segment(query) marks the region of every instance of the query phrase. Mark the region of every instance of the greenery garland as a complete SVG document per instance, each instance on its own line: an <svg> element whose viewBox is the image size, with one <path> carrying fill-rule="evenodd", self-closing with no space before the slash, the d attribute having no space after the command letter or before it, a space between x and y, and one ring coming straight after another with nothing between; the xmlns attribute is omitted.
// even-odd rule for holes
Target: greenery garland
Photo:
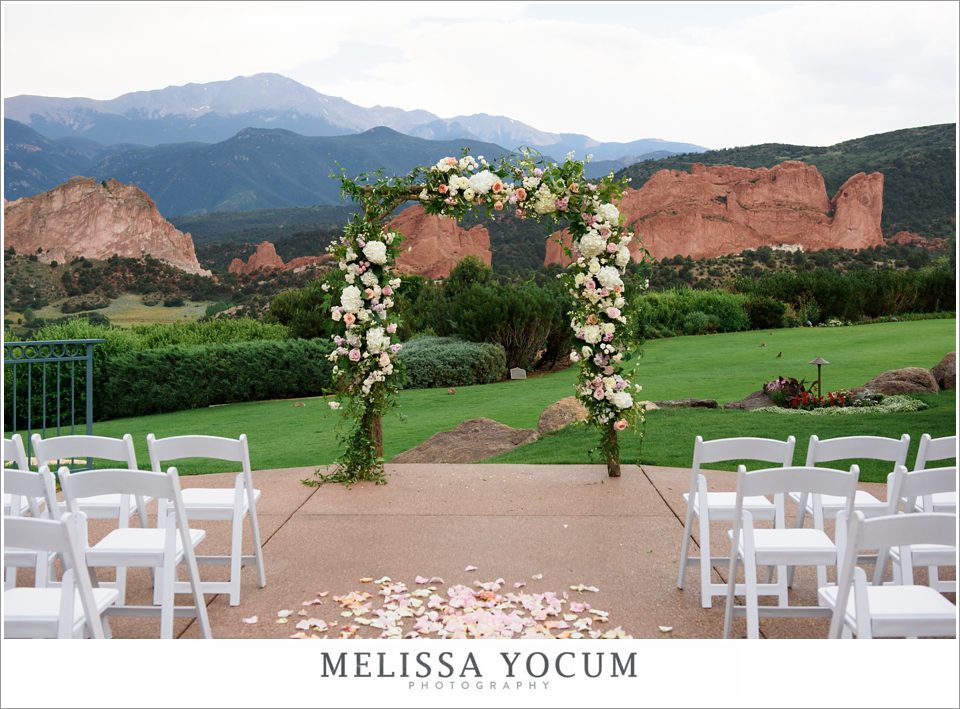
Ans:
<svg viewBox="0 0 960 709"><path fill-rule="evenodd" d="M418 167L403 177L384 177L381 172L351 178L341 173L342 192L360 203L362 210L346 227L340 240L329 248L344 277L338 303L331 308L331 317L343 326L343 334L334 335L335 350L331 354L342 400L330 402L352 423L349 432L340 438L344 451L333 474L317 474L314 484L332 481L351 483L363 480L385 483L380 422L398 393L402 376L395 363L401 344L391 341L398 324L390 313L400 281L392 269L402 236L384 229L383 223L396 207L409 200L419 201L427 213L457 218L477 208L490 215L509 211L522 218L566 220L573 248L563 246L571 264L561 277L575 299L570 324L580 344L569 355L580 369L576 395L589 411L589 423L598 428L610 475L620 475L618 433L643 423L644 412L634 396L640 389L623 370L624 353L634 344L627 323L623 275L632 255L628 246L634 235L621 225L621 216L615 204L626 185L610 176L594 182L584 178L584 163L569 156L563 163L544 163L538 154L524 150L514 163L505 157L494 164L464 152L461 158L446 157L430 168Z"/></svg>

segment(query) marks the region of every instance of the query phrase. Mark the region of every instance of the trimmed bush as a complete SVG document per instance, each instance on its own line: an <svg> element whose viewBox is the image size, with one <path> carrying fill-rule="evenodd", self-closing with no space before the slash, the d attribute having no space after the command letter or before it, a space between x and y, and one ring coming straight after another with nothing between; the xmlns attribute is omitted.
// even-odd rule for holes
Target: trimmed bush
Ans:
<svg viewBox="0 0 960 709"><path fill-rule="evenodd" d="M465 342L455 338L422 337L405 344L398 357L404 368L406 379L405 388L424 388L462 386L495 382L504 378L506 371L506 356L502 346L486 343Z"/></svg>
<svg viewBox="0 0 960 709"><path fill-rule="evenodd" d="M636 305L637 335L644 340L683 334L698 334L702 332L734 332L750 329L750 321L742 305L747 301L745 296L717 290L694 290L686 288L679 288L673 290L647 293L637 298Z"/></svg>
<svg viewBox="0 0 960 709"><path fill-rule="evenodd" d="M109 366L100 378L95 380L96 391L94 402L96 419L106 419L151 414L237 402L319 395L330 389L332 364L326 359L333 346L323 341L293 340L272 340L208 345L176 345L122 354L110 360Z"/></svg>
<svg viewBox="0 0 960 709"><path fill-rule="evenodd" d="M784 326L786 311L786 304L773 298L765 297L755 297L744 303L744 309L750 318L751 329L772 329L779 328Z"/></svg>

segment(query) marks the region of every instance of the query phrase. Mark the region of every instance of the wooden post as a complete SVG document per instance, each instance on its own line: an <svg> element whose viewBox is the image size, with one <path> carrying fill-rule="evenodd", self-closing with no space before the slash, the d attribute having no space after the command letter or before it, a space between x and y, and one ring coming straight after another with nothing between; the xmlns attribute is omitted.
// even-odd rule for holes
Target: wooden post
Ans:
<svg viewBox="0 0 960 709"><path fill-rule="evenodd" d="M621 477L619 444L617 438L617 431L610 427L606 436L606 440L603 447L606 453L606 461L609 477Z"/></svg>

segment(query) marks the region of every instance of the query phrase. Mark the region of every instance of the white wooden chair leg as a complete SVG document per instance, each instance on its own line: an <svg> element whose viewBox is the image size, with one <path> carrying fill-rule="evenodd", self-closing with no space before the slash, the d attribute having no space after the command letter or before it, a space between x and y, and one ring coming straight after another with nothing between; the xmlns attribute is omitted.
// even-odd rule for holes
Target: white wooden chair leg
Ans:
<svg viewBox="0 0 960 709"><path fill-rule="evenodd" d="M848 625L844 624L842 631L841 637L844 639L852 639L853 635L852 631Z"/></svg>
<svg viewBox="0 0 960 709"><path fill-rule="evenodd" d="M932 588L937 590L941 590L937 566L929 566L928 569L928 585Z"/></svg>
<svg viewBox="0 0 960 709"><path fill-rule="evenodd" d="M161 583L161 604L160 639L172 639L174 626L174 608L175 600L174 591L176 576L176 569L172 555L168 554L164 562Z"/></svg>
<svg viewBox="0 0 960 709"><path fill-rule="evenodd" d="M243 522L242 516L235 512L232 524L232 533L230 567L230 579L229 606L238 606L240 603L240 588L242 561L242 544Z"/></svg>
<svg viewBox="0 0 960 709"><path fill-rule="evenodd" d="M16 583L17 567L8 567L5 569L4 590L11 589L16 587Z"/></svg>
<svg viewBox="0 0 960 709"><path fill-rule="evenodd" d="M267 585L266 576L262 545L260 535L259 525L254 502L251 499L249 515L251 523L255 555L258 574L258 587L263 588Z"/></svg>
<svg viewBox="0 0 960 709"><path fill-rule="evenodd" d="M816 576L817 574L817 589L827 586L827 570L825 566L817 566ZM823 606L825 602L818 594L818 605Z"/></svg>
<svg viewBox="0 0 960 709"><path fill-rule="evenodd" d="M747 638L752 639L759 639L759 613L756 560L749 532L745 529L744 552L745 600L747 627Z"/></svg>
<svg viewBox="0 0 960 709"><path fill-rule="evenodd" d="M689 556L690 537L692 533L693 507L694 502L692 493L688 499L686 514L681 546L680 560L677 579L677 589L683 589L685 580L687 563Z"/></svg>
<svg viewBox="0 0 960 709"><path fill-rule="evenodd" d="M709 514L705 508L701 508L699 519L700 549L700 575L701 597L701 608L712 608L712 577L710 531Z"/></svg>
<svg viewBox="0 0 960 709"><path fill-rule="evenodd" d="M787 583L788 567L784 565L776 566L776 574L778 590L778 603L782 606L789 606L789 596Z"/></svg>

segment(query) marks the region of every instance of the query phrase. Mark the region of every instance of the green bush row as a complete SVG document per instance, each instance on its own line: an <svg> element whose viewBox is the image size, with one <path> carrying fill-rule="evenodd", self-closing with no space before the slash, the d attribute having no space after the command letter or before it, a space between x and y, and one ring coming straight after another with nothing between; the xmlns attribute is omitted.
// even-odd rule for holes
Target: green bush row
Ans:
<svg viewBox="0 0 960 709"><path fill-rule="evenodd" d="M333 344L318 340L272 340L205 345L175 345L122 354L111 359L102 377L95 380L95 416L100 419L137 416L237 402L319 395L330 389L332 365L327 358Z"/></svg>
<svg viewBox="0 0 960 709"><path fill-rule="evenodd" d="M428 336L419 338L405 344L398 357L406 374L406 388L425 388L462 386L495 382L504 378L506 371L506 356L502 346L486 343L465 342L458 339Z"/></svg>
<svg viewBox="0 0 960 709"><path fill-rule="evenodd" d="M734 332L750 329L751 322L745 308L748 298L742 295L713 290L695 290L681 288L660 292L649 292L638 297L635 303L636 307L637 333L640 338L651 339L685 334L694 335L716 332Z"/></svg>

